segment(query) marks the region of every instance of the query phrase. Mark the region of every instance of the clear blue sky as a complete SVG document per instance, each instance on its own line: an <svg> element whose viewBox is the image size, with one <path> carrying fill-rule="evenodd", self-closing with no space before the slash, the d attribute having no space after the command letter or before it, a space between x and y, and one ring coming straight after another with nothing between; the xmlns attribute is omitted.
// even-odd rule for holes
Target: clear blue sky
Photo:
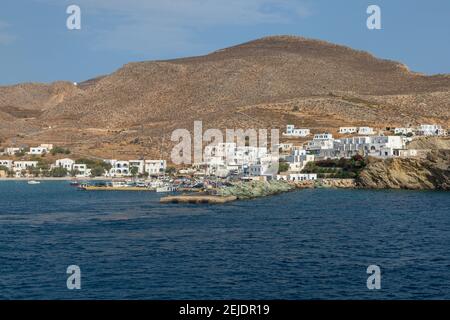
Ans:
<svg viewBox="0 0 450 320"><path fill-rule="evenodd" d="M22 82L49 82L57 80L81 81L103 74L112 72L127 62L171 58L193 55L201 55L225 47L268 35L287 34L316 38L368 51L379 57L400 61L408 65L412 70L428 74L450 73L450 0L375 0L371 1L357 0L150 0L2 0L0 4L0 85ZM369 4L380 5L382 12L382 30L369 31L366 27L366 10ZM79 5L82 11L81 30L69 31L66 27L66 7L71 4Z"/></svg>

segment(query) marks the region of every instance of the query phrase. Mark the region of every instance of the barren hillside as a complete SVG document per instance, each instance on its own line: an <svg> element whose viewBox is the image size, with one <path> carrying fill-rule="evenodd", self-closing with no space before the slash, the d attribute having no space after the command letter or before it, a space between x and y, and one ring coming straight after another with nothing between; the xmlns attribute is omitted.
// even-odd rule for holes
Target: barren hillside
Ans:
<svg viewBox="0 0 450 320"><path fill-rule="evenodd" d="M29 84L0 88L0 135L9 139L16 137L18 143L40 141L68 145L80 153L119 158L143 154L167 156L170 134L176 128L192 129L193 120L203 120L204 128L259 128L284 127L286 123L310 127L313 131L334 130L342 125L361 125L386 126L415 124L425 121L450 126L450 75L426 76L412 72L400 63L378 59L368 53L320 41L288 36L278 36L265 38L214 52L205 56L173 60L130 63L113 73L75 86L70 83L56 83L51 85Z"/></svg>

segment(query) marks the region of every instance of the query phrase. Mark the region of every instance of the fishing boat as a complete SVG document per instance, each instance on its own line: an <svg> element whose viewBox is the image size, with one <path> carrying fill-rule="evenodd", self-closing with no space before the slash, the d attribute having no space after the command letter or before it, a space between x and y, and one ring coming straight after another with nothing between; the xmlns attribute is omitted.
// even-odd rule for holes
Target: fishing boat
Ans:
<svg viewBox="0 0 450 320"><path fill-rule="evenodd" d="M40 181L32 180L31 180L27 182L29 185L33 185L40 184Z"/></svg>
<svg viewBox="0 0 450 320"><path fill-rule="evenodd" d="M162 186L156 188L156 192L161 193L174 192L176 190L173 186L169 184L166 184Z"/></svg>

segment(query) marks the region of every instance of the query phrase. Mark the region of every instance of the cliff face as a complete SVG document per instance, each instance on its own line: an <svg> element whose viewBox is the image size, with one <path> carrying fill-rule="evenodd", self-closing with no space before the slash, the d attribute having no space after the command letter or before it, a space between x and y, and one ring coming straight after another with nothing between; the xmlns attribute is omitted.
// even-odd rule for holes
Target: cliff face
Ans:
<svg viewBox="0 0 450 320"><path fill-rule="evenodd" d="M363 188L386 189L414 189L412 190L425 189L432 190L436 189L445 190L450 190L450 150L438 150L430 152L426 159L404 159L398 158L382 160L371 159L369 164L361 173L357 182L358 186Z"/></svg>

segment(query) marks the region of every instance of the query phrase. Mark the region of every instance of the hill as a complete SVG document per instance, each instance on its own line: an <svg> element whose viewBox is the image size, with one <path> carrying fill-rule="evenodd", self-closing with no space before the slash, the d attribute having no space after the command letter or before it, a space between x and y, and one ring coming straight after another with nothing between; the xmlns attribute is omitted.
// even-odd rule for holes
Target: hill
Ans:
<svg viewBox="0 0 450 320"><path fill-rule="evenodd" d="M336 130L340 125L368 125L380 127L435 122L448 127L450 123L450 75L427 76L409 71L403 64L377 58L368 53L321 41L289 36L274 36L260 39L214 52L205 56L172 60L129 63L112 74L89 80L76 86L65 82L50 84L25 84L0 88L0 134L7 140L15 137L17 143L51 142L68 146L83 154L120 158L143 155L168 157L171 145L169 136L173 130L179 128L192 129L194 120L202 120L204 128L283 128L288 123L312 128L313 132Z"/></svg>

